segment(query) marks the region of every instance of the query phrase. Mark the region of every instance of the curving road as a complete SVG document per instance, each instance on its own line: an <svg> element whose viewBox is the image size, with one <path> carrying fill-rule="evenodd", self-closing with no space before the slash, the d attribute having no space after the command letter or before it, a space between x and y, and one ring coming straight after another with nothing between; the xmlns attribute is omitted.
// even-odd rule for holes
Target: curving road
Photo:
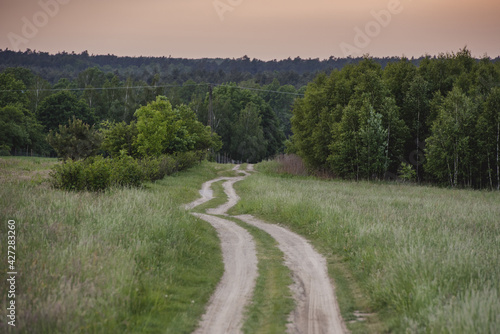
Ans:
<svg viewBox="0 0 500 334"><path fill-rule="evenodd" d="M207 210L207 214L192 214L211 224L217 230L221 243L225 272L211 300L195 334L207 333L241 333L241 327L243 323L243 311L250 300L254 288L257 275L257 261L255 244L250 234L243 228L233 222L213 215L227 215L227 211L238 202L239 198L234 189L233 184L242 180L249 175L248 171L253 171L253 165L249 165L243 176L218 178L204 183L200 192L201 198L187 205L186 209L191 209L212 199L213 193L210 188L213 183L224 180L223 188L228 197L228 201L219 207ZM326 261L304 238L278 225L266 223L250 215L241 215L236 218L263 230L269 234L278 242L278 246L285 256L285 263L291 270L294 283L291 288L293 292L297 308L290 314L288 329L288 333L343 333L347 332L345 325L341 317L335 296L333 285L328 276ZM239 170L238 164L233 170Z"/></svg>

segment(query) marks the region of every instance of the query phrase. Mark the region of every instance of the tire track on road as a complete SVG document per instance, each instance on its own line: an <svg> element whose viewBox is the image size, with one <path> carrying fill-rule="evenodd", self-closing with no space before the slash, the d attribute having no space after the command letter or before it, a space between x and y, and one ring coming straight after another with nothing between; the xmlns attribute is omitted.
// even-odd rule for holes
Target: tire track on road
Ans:
<svg viewBox="0 0 500 334"><path fill-rule="evenodd" d="M227 215L227 210L237 204L239 197L236 193L233 186L236 182L241 181L250 174L246 171L242 171L244 176L219 178L204 183L200 192L201 198L187 205L185 209L191 209L212 199L213 193L210 188L213 183L226 180L223 185L224 190L228 197L228 201L219 207L207 210L207 214L192 214L212 224L217 231L221 240L225 270L223 277L212 297L198 329L194 334L205 333L240 333L243 320L243 311L251 297L257 275L257 260L254 241L247 231L235 223L212 215ZM333 285L328 276L326 261L309 243L306 239L278 225L266 223L250 215L242 215L233 217L267 232L278 242L278 246L285 255L285 263L291 270L294 283L292 289L297 306L290 316L289 333L343 333L347 332L345 324L340 315ZM248 165L247 170L253 172L253 165ZM239 171L239 164L232 170Z"/></svg>

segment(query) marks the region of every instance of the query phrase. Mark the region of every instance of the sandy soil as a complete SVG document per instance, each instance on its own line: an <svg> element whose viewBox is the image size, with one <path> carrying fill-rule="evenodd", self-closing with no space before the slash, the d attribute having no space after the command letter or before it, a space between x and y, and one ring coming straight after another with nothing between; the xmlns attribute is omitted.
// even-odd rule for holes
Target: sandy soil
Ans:
<svg viewBox="0 0 500 334"><path fill-rule="evenodd" d="M211 215L227 215L227 210L238 203L239 198L233 187L234 183L243 180L249 173L243 171L246 176L220 178L206 182L200 191L201 198L187 205L185 209L191 209L214 198L210 186L215 182L226 180L222 187L229 198L226 203L216 208L207 210L207 214L193 214L211 224L217 231L221 240L225 268L225 272L209 304L196 333L240 333L243 319L243 311L250 299L254 288L257 274L257 261L254 241L248 232L233 222ZM292 272L294 282L292 288L297 307L290 316L288 328L288 333L343 333L347 332L345 325L341 317L335 296L333 285L328 276L326 262L324 258L302 237L280 226L266 223L248 214L235 217L267 232L277 241L281 250L285 255L285 263ZM253 171L253 165L248 164L247 171ZM239 170L239 164L232 169Z"/></svg>
<svg viewBox="0 0 500 334"><path fill-rule="evenodd" d="M251 236L246 230L234 223L214 216L199 214L193 214L210 223L217 230L221 243L225 271L204 315L195 334L230 333L241 333L241 328L243 321L243 312L252 295L257 275L257 261L255 244Z"/></svg>
<svg viewBox="0 0 500 334"><path fill-rule="evenodd" d="M316 252L306 239L278 225L268 224L249 215L242 215L234 217L267 232L278 242L278 246L285 256L285 263L292 272L294 283L292 288L297 307L290 316L289 333L342 333L346 332L335 297L333 285L328 277L326 261L320 254Z"/></svg>

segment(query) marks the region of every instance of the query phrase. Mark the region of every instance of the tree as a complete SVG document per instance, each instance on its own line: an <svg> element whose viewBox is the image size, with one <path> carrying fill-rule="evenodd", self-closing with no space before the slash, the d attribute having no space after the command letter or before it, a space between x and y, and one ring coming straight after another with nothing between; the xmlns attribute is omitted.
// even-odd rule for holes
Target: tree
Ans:
<svg viewBox="0 0 500 334"><path fill-rule="evenodd" d="M122 152L126 152L127 155L133 157L137 157L138 155L136 144L138 133L136 121L133 121L129 124L122 122L117 123L106 121L101 124L102 142L101 149L113 157L118 157L122 155Z"/></svg>
<svg viewBox="0 0 500 334"><path fill-rule="evenodd" d="M472 100L465 95L460 88L456 87L447 95L440 107L438 115L431 128L431 135L428 140L426 170L436 178L441 183L448 181L450 185L455 187L461 184L470 186L472 182L472 169L473 163L471 154L472 134L471 128L473 123L474 107Z"/></svg>
<svg viewBox="0 0 500 334"><path fill-rule="evenodd" d="M486 168L488 181L490 188L500 190L500 88L496 88L492 89L485 103L483 111L478 120L476 127L476 132L478 136L481 159ZM497 186L493 186L495 182Z"/></svg>
<svg viewBox="0 0 500 334"><path fill-rule="evenodd" d="M59 125L65 124L73 117L79 119L88 124L93 125L95 124L95 118L92 112L84 100L78 99L73 93L66 91L61 91L46 98L41 103L38 116L40 123L44 126L47 131L58 129Z"/></svg>
<svg viewBox="0 0 500 334"><path fill-rule="evenodd" d="M429 88L429 84L418 74L411 82L406 93L404 101L404 112L403 119L409 129L411 135L410 138L411 141L407 143L406 153L409 158L411 163L416 166L417 181L420 181L422 175L420 166L423 164L422 155L425 140L428 136L428 128L424 120L428 118L430 111Z"/></svg>
<svg viewBox="0 0 500 334"><path fill-rule="evenodd" d="M211 146L216 148L220 146L217 135L211 136L209 127L204 127L201 123L196 120L196 115L189 107L182 105L177 108L173 109L171 104L165 96L158 96L156 100L138 109L135 114L137 121L137 136L136 145L139 155L144 157L149 156L158 156L162 154L169 154L177 152L184 152L198 149L205 150Z"/></svg>
<svg viewBox="0 0 500 334"><path fill-rule="evenodd" d="M30 137L24 126L24 114L19 105L9 105L4 107L0 108L0 155L9 155L12 148L19 147L23 147Z"/></svg>
<svg viewBox="0 0 500 334"><path fill-rule="evenodd" d="M25 93L26 87L24 83L20 80L17 80L13 74L9 73L0 73L0 108L9 105L13 105L17 104L27 108L28 104L28 99Z"/></svg>
<svg viewBox="0 0 500 334"><path fill-rule="evenodd" d="M382 115L375 112L373 108L369 105L365 106L369 111L369 115L364 125L361 127L359 135L361 140L361 150L360 154L361 170L365 178L370 179L374 176L377 178L381 178L387 170L388 165L387 150L387 130L384 129L382 125Z"/></svg>
<svg viewBox="0 0 500 334"><path fill-rule="evenodd" d="M235 126L235 134L236 138L232 142L232 150L235 154L235 159L251 162L258 162L266 155L266 143L263 130L261 124L261 118L257 106L252 103L249 103L246 108L241 111L237 122Z"/></svg>
<svg viewBox="0 0 500 334"><path fill-rule="evenodd" d="M74 117L73 119L68 121L68 125L59 125L59 131L57 132L51 130L47 138L47 140L57 153L59 157L65 160L69 159L76 160L84 159L97 154L101 144L101 138L99 134L93 127Z"/></svg>
<svg viewBox="0 0 500 334"><path fill-rule="evenodd" d="M28 109L30 104L26 91L26 87L23 81L16 79L15 75L27 74L32 72L18 67L15 71L10 71L0 74L0 146L3 154L9 154L11 150L23 149L31 149L38 153L44 153L45 145L45 141L41 126L37 121L34 113Z"/></svg>
<svg viewBox="0 0 500 334"><path fill-rule="evenodd" d="M341 122L334 127L333 136L333 140L330 145L331 153L328 158L331 169L335 174L345 178L352 178L359 180L361 176L360 174L361 154L362 145L359 131L361 122L360 118L360 114L353 104L350 104L344 108Z"/></svg>

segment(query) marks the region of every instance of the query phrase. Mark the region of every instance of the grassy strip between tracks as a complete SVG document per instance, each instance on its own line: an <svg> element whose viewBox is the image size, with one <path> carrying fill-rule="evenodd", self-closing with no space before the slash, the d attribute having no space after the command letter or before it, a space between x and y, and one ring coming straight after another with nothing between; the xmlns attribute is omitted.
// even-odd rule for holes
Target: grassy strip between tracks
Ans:
<svg viewBox="0 0 500 334"><path fill-rule="evenodd" d="M254 239L256 244L258 263L258 276L253 296L251 302L247 308L245 315L246 319L243 328L243 333L262 333L266 334L277 333L285 333L288 316L293 310L294 304L289 287L292 283L291 274L289 270L283 263L283 253L278 249L276 241L267 233L257 228L242 222L237 219L225 216L220 216L221 218L235 222L249 231ZM222 185L226 181L224 180L212 184L214 199L194 209L197 212L204 212L209 208L214 208L228 201Z"/></svg>
<svg viewBox="0 0 500 334"><path fill-rule="evenodd" d="M290 270L284 264L284 255L279 249L275 240L267 233L255 227L234 218L222 216L221 217L235 222L244 228L247 229L254 239L256 245L258 261L258 276L253 296L251 302L247 308L245 314L246 319L243 326L243 332L250 334L258 333L267 334L285 333L289 315L293 311L295 304L289 286L293 283Z"/></svg>

